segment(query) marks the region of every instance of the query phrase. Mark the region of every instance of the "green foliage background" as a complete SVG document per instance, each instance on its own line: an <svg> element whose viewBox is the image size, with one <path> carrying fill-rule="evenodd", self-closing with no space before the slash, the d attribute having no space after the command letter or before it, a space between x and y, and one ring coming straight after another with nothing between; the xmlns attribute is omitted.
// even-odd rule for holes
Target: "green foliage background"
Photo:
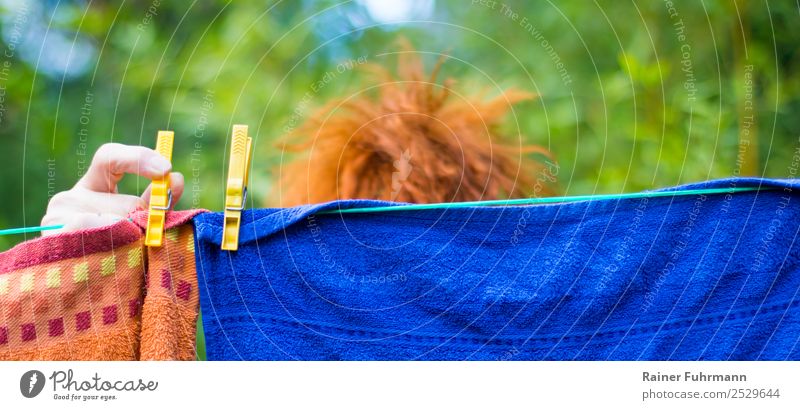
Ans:
<svg viewBox="0 0 800 410"><path fill-rule="evenodd" d="M187 191L179 206L221 210L227 140L232 123L247 123L256 139L251 194L257 204L266 196L281 153L274 143L297 109L301 117L330 98L356 92L367 84L362 73L350 70L338 74L302 108L301 101L312 85L342 62L364 56L368 61L391 64L398 34L407 37L419 51L451 54L443 74L458 78L458 91L496 93L499 87L517 87L540 94L539 100L520 104L509 119L508 132L550 148L560 161L559 180L565 194L629 192L734 175L787 177L800 132L800 38L798 6L792 1L675 1L640 1L510 1L491 3L438 0L424 17L404 24L378 24L361 1L73 1L5 1L2 13L4 52L1 64L10 65L0 83L4 89L0 122L2 173L0 228L39 224L50 195L73 185L97 146L109 141L153 146L157 129L175 129L174 168L187 176ZM57 55L77 40L90 46L88 65L67 75L48 68L49 54ZM14 44L14 27L21 33L34 27L70 40L61 45L35 40ZM128 176L121 191L140 194L147 182ZM0 246L7 248L26 237L0 237ZM738 161L740 138L750 145ZM88 116L84 107L88 92L92 98ZM753 123L745 119L752 107Z"/></svg>

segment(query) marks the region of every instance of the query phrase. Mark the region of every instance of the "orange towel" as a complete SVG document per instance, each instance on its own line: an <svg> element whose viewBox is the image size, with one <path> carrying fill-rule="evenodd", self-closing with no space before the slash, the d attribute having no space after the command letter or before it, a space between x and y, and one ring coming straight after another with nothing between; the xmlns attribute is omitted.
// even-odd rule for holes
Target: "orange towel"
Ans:
<svg viewBox="0 0 800 410"><path fill-rule="evenodd" d="M191 360L195 358L195 336L198 302L192 227L186 224L198 211L169 212L164 245L156 249L143 246L143 228L146 223L146 212L138 212L131 215L131 220L124 220L111 226L48 236L25 242L0 255L0 360Z"/></svg>

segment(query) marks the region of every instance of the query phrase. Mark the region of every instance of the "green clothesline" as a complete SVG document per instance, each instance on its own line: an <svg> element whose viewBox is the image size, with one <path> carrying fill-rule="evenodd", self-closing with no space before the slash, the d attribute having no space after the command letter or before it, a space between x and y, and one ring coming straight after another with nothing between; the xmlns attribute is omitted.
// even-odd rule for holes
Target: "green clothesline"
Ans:
<svg viewBox="0 0 800 410"><path fill-rule="evenodd" d="M703 195L744 192L773 189L771 188L745 187L735 187L733 188L716 188L674 191L658 191L618 194L592 195L567 196L563 197L528 198L516 199L479 201L445 203L423 204L415 204L391 206L339 209L320 212L321 214L382 212L461 208L479 206L501 206L524 205L587 201L628 199L662 197L672 197L694 195Z"/></svg>
<svg viewBox="0 0 800 410"><path fill-rule="evenodd" d="M527 205L584 201L613 200L662 197L671 197L695 195L705 195L731 193L748 192L771 188L745 187L736 187L732 188L718 188L672 191L656 191L620 194L592 195L515 199L425 204L414 204L391 206L339 209L324 211L319 214L340 214L386 212L421 210L462 208L480 206L500 206ZM39 226L16 228L0 230L0 235L31 233L49 230L61 229L65 225L49 225L47 226Z"/></svg>
<svg viewBox="0 0 800 410"><path fill-rule="evenodd" d="M0 235L22 234L25 233L32 233L50 230L60 229L64 227L64 225L48 225L46 226L37 226L27 227L15 228L0 230Z"/></svg>

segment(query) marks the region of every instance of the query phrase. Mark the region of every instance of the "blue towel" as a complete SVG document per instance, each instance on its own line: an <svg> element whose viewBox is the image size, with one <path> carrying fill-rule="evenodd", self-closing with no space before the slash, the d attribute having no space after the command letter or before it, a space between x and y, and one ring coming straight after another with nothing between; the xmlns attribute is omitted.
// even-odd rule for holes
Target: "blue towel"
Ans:
<svg viewBox="0 0 800 410"><path fill-rule="evenodd" d="M377 201L345 201L286 209L257 209L244 212L238 252L220 251L222 213L205 213L194 218L197 266L208 360L622 360L800 360L800 275L798 230L800 226L800 180L727 179L671 188L675 190L754 186L773 189L744 193L593 201L534 206L490 207L351 214L318 214L324 210L388 205Z"/></svg>

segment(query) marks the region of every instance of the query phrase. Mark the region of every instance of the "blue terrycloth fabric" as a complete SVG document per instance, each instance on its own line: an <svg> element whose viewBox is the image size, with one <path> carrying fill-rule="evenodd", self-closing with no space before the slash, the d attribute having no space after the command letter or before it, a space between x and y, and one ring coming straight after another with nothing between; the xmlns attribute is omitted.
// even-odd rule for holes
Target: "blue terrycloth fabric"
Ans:
<svg viewBox="0 0 800 410"><path fill-rule="evenodd" d="M756 186L775 188L751 193L598 201L519 207L490 207L363 214L314 214L326 209L387 205L376 201L348 201L286 209L258 209L245 212L238 252L220 251L222 214L204 213L194 218L201 305L209 360L372 360L377 359L464 360L719 360L800 360L800 277L798 229L800 225L800 180L735 179L706 182L672 189Z"/></svg>

